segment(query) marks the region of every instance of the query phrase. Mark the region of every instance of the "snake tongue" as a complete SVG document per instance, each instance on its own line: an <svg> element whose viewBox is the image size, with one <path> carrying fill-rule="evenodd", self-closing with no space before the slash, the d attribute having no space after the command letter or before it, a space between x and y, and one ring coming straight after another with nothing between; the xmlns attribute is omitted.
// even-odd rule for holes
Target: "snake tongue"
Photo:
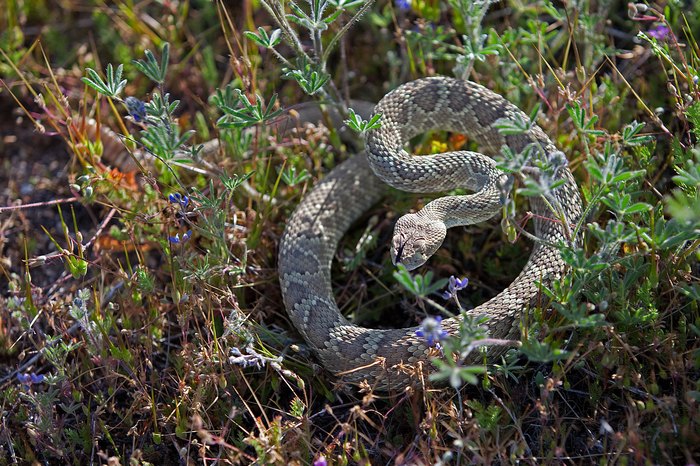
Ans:
<svg viewBox="0 0 700 466"><path fill-rule="evenodd" d="M393 261L395 265L396 265L402 262L401 261L404 249L406 243L404 242L400 244L398 249L397 249L395 257Z"/></svg>

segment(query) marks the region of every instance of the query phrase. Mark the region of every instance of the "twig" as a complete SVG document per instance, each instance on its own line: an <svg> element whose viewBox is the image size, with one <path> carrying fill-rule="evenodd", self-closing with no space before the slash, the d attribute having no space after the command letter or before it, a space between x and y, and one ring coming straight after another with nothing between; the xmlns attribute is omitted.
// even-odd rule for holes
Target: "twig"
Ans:
<svg viewBox="0 0 700 466"><path fill-rule="evenodd" d="M71 197L69 198L60 199L49 201L41 202L10 206L0 207L0 214L9 211L18 210L26 208L33 208L50 206L52 205L69 203L78 201L81 198L77 197Z"/></svg>

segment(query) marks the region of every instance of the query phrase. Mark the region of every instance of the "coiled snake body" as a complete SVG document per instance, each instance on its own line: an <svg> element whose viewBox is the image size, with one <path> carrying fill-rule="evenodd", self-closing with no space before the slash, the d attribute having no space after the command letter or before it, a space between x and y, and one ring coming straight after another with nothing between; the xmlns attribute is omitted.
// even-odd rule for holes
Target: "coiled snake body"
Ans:
<svg viewBox="0 0 700 466"><path fill-rule="evenodd" d="M447 228L486 220L498 212L508 193L510 180L489 157L473 152L461 151L417 157L411 156L402 148L409 138L427 130L438 129L462 133L473 139L486 153L495 154L505 145L517 154L534 142L547 158L560 157L560 166L555 175L565 183L549 193L546 200L534 197L529 201L534 220L534 234L542 240L535 243L527 264L512 284L496 296L470 312L488 317L489 335L494 338L518 337L520 315L543 300L537 282L541 280L547 283L562 276L566 266L553 244L571 240L568 225L554 219L549 203L563 212L569 225L576 223L581 215L581 200L574 180L561 155L541 129L535 125L522 134L502 135L496 127L496 122L506 120L528 122L528 117L505 99L480 85L450 78L434 77L410 82L394 90L382 99L374 111L382 114L381 127L366 134L366 156L358 155L337 166L305 197L289 220L279 247L279 274L285 306L292 321L327 369L339 375L347 382L358 383L365 380L376 389L392 389L420 383L411 368L423 360L425 369L431 370L426 341L416 335L417 328L393 329L371 329L354 325L342 316L335 301L331 284L331 265L338 242L352 223L385 194L388 185L411 192L434 192L466 187L476 193L470 195L444 197L433 201L416 214L407 214L397 222L392 243L392 258L412 269L422 264L441 244ZM458 317L442 321L443 328L453 335L459 329Z"/></svg>

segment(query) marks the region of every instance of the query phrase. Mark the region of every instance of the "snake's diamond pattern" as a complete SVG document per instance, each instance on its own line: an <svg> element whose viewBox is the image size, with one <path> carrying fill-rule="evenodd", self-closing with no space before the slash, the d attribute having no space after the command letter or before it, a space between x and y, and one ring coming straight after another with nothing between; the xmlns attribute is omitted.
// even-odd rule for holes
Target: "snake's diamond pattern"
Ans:
<svg viewBox="0 0 700 466"><path fill-rule="evenodd" d="M381 330L362 328L348 322L341 314L333 296L330 273L332 260L339 240L352 223L385 194L387 183L399 189L415 192L433 192L463 187L476 192L472 195L441 198L428 204L426 214L442 216L448 227L480 221L489 218L499 211L509 178L497 169L493 160L478 153L463 151L414 158L404 150L405 143L413 136L431 129L439 129L463 133L476 141L484 152L494 155L505 144L517 153L533 142L539 144L548 156L557 150L541 129L535 125L527 134L503 137L494 125L498 119L528 119L519 109L500 96L477 84L444 77L435 77L410 82L389 93L375 108L383 115L381 128L369 132L366 137L366 152L339 165L306 196L289 220L279 248L279 274L286 308L294 324L317 354L325 367L352 384L366 380L377 389L399 388L420 383L414 370L419 362L429 371L428 348L423 340L415 336L416 328ZM567 240L562 223L551 220L552 214L542 199L532 198L529 205L534 217L534 234L544 241L536 243L526 266L509 287L471 312L489 317L490 335L495 338L518 338L520 316L531 307L543 303L536 282L557 280L566 270L557 250L549 245ZM579 192L570 171L565 166L558 173L566 182L553 192L551 200L561 205L571 225L579 220L582 208ZM451 333L458 332L459 320L445 319L442 326ZM494 358L501 350L495 348L488 354Z"/></svg>

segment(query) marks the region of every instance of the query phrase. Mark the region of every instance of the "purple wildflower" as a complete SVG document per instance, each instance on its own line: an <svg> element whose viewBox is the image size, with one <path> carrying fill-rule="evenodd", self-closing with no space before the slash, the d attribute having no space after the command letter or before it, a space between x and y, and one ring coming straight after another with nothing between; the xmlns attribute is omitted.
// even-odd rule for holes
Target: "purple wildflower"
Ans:
<svg viewBox="0 0 700 466"><path fill-rule="evenodd" d="M415 333L418 337L425 339L429 346L431 346L447 338L448 334L446 330L442 329L441 325L442 317L439 316L435 317L429 317L425 318L418 329Z"/></svg>
<svg viewBox="0 0 700 466"><path fill-rule="evenodd" d="M325 457L326 456L321 455L318 459L313 462L313 466L327 466L327 461Z"/></svg>
<svg viewBox="0 0 700 466"><path fill-rule="evenodd" d="M671 32L669 28L664 24L660 24L655 26L647 32L649 36L658 40L664 40Z"/></svg>
<svg viewBox="0 0 700 466"><path fill-rule="evenodd" d="M137 122L143 122L146 118L146 111L144 102L134 97L130 97L125 98L125 103L127 107L127 110L132 118Z"/></svg>
<svg viewBox="0 0 700 466"><path fill-rule="evenodd" d="M457 298L457 292L461 290L466 288L468 284L468 278L459 279L452 275L449 280L448 289L442 293L442 297L447 300Z"/></svg>

